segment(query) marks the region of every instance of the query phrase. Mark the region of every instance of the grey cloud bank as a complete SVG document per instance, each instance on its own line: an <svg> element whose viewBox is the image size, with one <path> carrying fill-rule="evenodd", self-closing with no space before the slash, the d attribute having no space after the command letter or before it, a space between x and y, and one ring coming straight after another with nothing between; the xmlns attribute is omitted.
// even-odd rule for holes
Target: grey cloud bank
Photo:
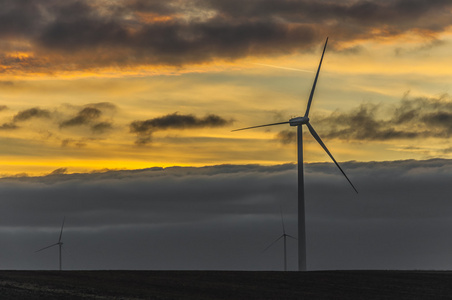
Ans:
<svg viewBox="0 0 452 300"><path fill-rule="evenodd" d="M63 239L65 249L63 261L64 268L73 269L199 269L280 270L282 266L282 245L276 245L263 254L263 249L281 233L279 206L283 209L288 233L296 236L296 168L293 164L270 166L246 165L226 165L197 168L178 167L85 174L64 174L63 169L44 177L28 178L5 178L0 180L0 237L2 241L0 269L44 269L57 267L57 252L33 253L39 248L57 239L63 215L67 221ZM450 228L452 228L452 205L450 201L452 173L452 160L435 159L426 161L364 162L345 162L341 164L361 193L357 196L331 163L306 164L307 233L308 237L308 268L317 269L448 269L452 267ZM296 268L296 243L289 243L289 263L291 270Z"/></svg>

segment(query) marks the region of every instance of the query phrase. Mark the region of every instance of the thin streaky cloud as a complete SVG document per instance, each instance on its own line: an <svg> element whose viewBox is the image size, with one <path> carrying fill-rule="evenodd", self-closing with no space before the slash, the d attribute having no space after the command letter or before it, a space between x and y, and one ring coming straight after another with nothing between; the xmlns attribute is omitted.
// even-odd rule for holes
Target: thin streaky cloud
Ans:
<svg viewBox="0 0 452 300"><path fill-rule="evenodd" d="M266 64L257 63L253 63L254 65L258 65L263 66L276 68L281 69L296 71L302 72L306 72L313 73L313 71L301 69L285 67L278 66Z"/></svg>

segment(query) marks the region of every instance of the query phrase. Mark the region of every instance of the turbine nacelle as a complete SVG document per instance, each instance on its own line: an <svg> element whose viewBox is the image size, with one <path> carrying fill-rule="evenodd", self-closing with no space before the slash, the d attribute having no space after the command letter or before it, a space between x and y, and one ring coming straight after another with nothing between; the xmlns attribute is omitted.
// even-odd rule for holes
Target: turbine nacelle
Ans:
<svg viewBox="0 0 452 300"><path fill-rule="evenodd" d="M290 127L291 126L298 126L303 124L307 124L309 122L309 118L307 117L297 117L289 120Z"/></svg>

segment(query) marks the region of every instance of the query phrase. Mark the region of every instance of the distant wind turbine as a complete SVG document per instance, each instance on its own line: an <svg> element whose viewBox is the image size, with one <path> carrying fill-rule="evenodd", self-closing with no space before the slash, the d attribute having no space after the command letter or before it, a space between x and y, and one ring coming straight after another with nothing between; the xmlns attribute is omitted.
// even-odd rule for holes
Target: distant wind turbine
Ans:
<svg viewBox="0 0 452 300"><path fill-rule="evenodd" d="M46 249L50 248L54 246L59 246L59 269L61 272L62 268L62 246L63 244L61 240L62 240L62 236L64 224L65 222L65 218L63 218L63 222L61 228L60 234L59 237L58 242L49 246L43 248L36 251L34 252L39 252Z"/></svg>
<svg viewBox="0 0 452 300"><path fill-rule="evenodd" d="M285 229L284 221L282 212L282 208L281 211L281 220L282 224L283 234L279 237L263 250L263 253L275 244L282 238L283 239L284 247L284 271L287 271L287 248L286 243L287 237L291 238L296 240L296 238L290 235L286 234Z"/></svg>
<svg viewBox="0 0 452 300"><path fill-rule="evenodd" d="M275 123L255 126L233 130L234 131L244 130L269 126L287 124L297 127L298 176L298 257L299 271L306 271L306 242L305 219L304 183L303 164L303 152L302 125L306 125L312 135L315 139L330 157L345 177L357 194L358 192L325 145L310 123L309 120L309 113L316 85L327 44L328 37L325 42L325 43L320 61L314 81L310 94L305 115L302 117L296 117L284 122Z"/></svg>

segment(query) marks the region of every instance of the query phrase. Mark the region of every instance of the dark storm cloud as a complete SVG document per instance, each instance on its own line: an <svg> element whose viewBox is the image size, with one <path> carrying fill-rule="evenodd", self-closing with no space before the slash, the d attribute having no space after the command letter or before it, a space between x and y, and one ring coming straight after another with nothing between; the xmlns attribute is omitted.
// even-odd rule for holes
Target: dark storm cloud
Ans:
<svg viewBox="0 0 452 300"><path fill-rule="evenodd" d="M275 44L283 45L286 52L295 50L299 48L304 49L316 42L316 32L311 25L299 25L291 27L271 21L240 21L231 23L227 20L220 18L193 24L177 21L152 24L145 24L137 31L130 33L118 24L111 22L101 23L97 21L83 20L69 24L53 24L55 29L49 28L39 40L42 47L64 52L64 56L73 56L75 60L79 54L85 59L79 62L83 68L89 64L106 65L113 63L121 65L135 64L138 57L140 63L146 64L169 65L180 65L194 63L207 62L216 58L229 59L241 58L246 56L282 52L274 48ZM99 48L105 48L105 52L101 57L95 56L84 56L84 51L91 51Z"/></svg>
<svg viewBox="0 0 452 300"><path fill-rule="evenodd" d="M365 140L382 140L405 139L413 139L421 137L449 138L452 133L452 98L446 94L438 98L425 98L405 99L401 100L399 104L389 108L381 105L365 104L350 112L335 112L325 118L315 120L321 129L320 134L325 137L331 138ZM386 109L383 115L382 109Z"/></svg>
<svg viewBox="0 0 452 300"><path fill-rule="evenodd" d="M341 42L396 36L407 32L418 33L428 40L438 41L438 33L442 32L452 24L450 0L344 1L271 0L231 1L210 0L198 1L104 1L71 0L63 1L46 0L42 1L23 1L1 0L0 35L3 39L3 54L0 53L0 61L5 67L2 72L29 71L79 70L107 66L130 66L151 64L164 65L180 65L210 61L214 59L234 59L254 55L285 54L297 51L310 51L328 35L332 37L332 47L350 55L359 51L360 47L350 48L346 51L340 47ZM32 56L19 57L10 54L17 52L32 52ZM17 36L28 43L14 43Z"/></svg>
<svg viewBox="0 0 452 300"><path fill-rule="evenodd" d="M377 22L391 22L396 23L398 18L400 22L414 21L413 18L418 18L431 11L437 11L450 5L452 1L446 0L429 1L415 0L377 1L315 1L297 0L299 1L287 0L276 1L270 0L253 0L243 3L238 0L229 1L213 0L206 0L205 3L210 3L211 7L216 9L231 16L236 15L240 15L250 17L270 17L276 15L280 15L294 18L298 18L302 17L312 21L330 19L347 19L364 23Z"/></svg>
<svg viewBox="0 0 452 300"><path fill-rule="evenodd" d="M142 145L150 142L152 133L159 131L170 129L184 129L203 128L210 127L208 128L221 127L232 124L233 120L227 120L217 115L210 114L202 118L189 114L187 115L181 115L177 113L173 113L162 117L159 117L142 121L135 121L130 124L130 132L137 134L136 144Z"/></svg>
<svg viewBox="0 0 452 300"><path fill-rule="evenodd" d="M37 33L43 24L44 22L44 17L41 7L51 4L51 1L45 1L22 0L18 1L14 0L2 0L0 3L1 7L0 14L0 36L4 38L13 37L27 37Z"/></svg>
<svg viewBox="0 0 452 300"><path fill-rule="evenodd" d="M184 1L176 0L170 1L148 0L150 1L136 0L126 0L124 2L125 6L130 8L131 10L141 12L152 13L161 16L166 16L171 15L182 12L185 10L189 10L189 8L198 5L202 6L198 0L190 1Z"/></svg>
<svg viewBox="0 0 452 300"><path fill-rule="evenodd" d="M262 250L281 234L280 206L282 207L287 233L296 236L297 221L296 216L296 165L289 164L273 166L245 165L227 165L198 168L186 167L159 168L86 174L53 174L42 177L5 178L0 180L0 234L2 241L0 266L4 269L36 269L57 267L57 251L32 256L34 250L52 243L58 238L62 218L66 215L66 225L63 237L65 252L62 265L69 269L198 269L280 270L282 266L282 243L262 255ZM308 267L312 269L448 269L452 267L450 234L452 209L451 200L452 160L434 159L423 161L412 160L385 162L341 162L342 167L360 191L359 195L355 194L333 163L306 164L305 184L308 248ZM288 243L290 270L296 267L295 244Z"/></svg>
<svg viewBox="0 0 452 300"><path fill-rule="evenodd" d="M41 109L37 107L34 108L28 109L21 111L14 116L13 118L13 122L17 122L24 121L34 118L45 118L47 119L51 117L51 112L45 109Z"/></svg>

